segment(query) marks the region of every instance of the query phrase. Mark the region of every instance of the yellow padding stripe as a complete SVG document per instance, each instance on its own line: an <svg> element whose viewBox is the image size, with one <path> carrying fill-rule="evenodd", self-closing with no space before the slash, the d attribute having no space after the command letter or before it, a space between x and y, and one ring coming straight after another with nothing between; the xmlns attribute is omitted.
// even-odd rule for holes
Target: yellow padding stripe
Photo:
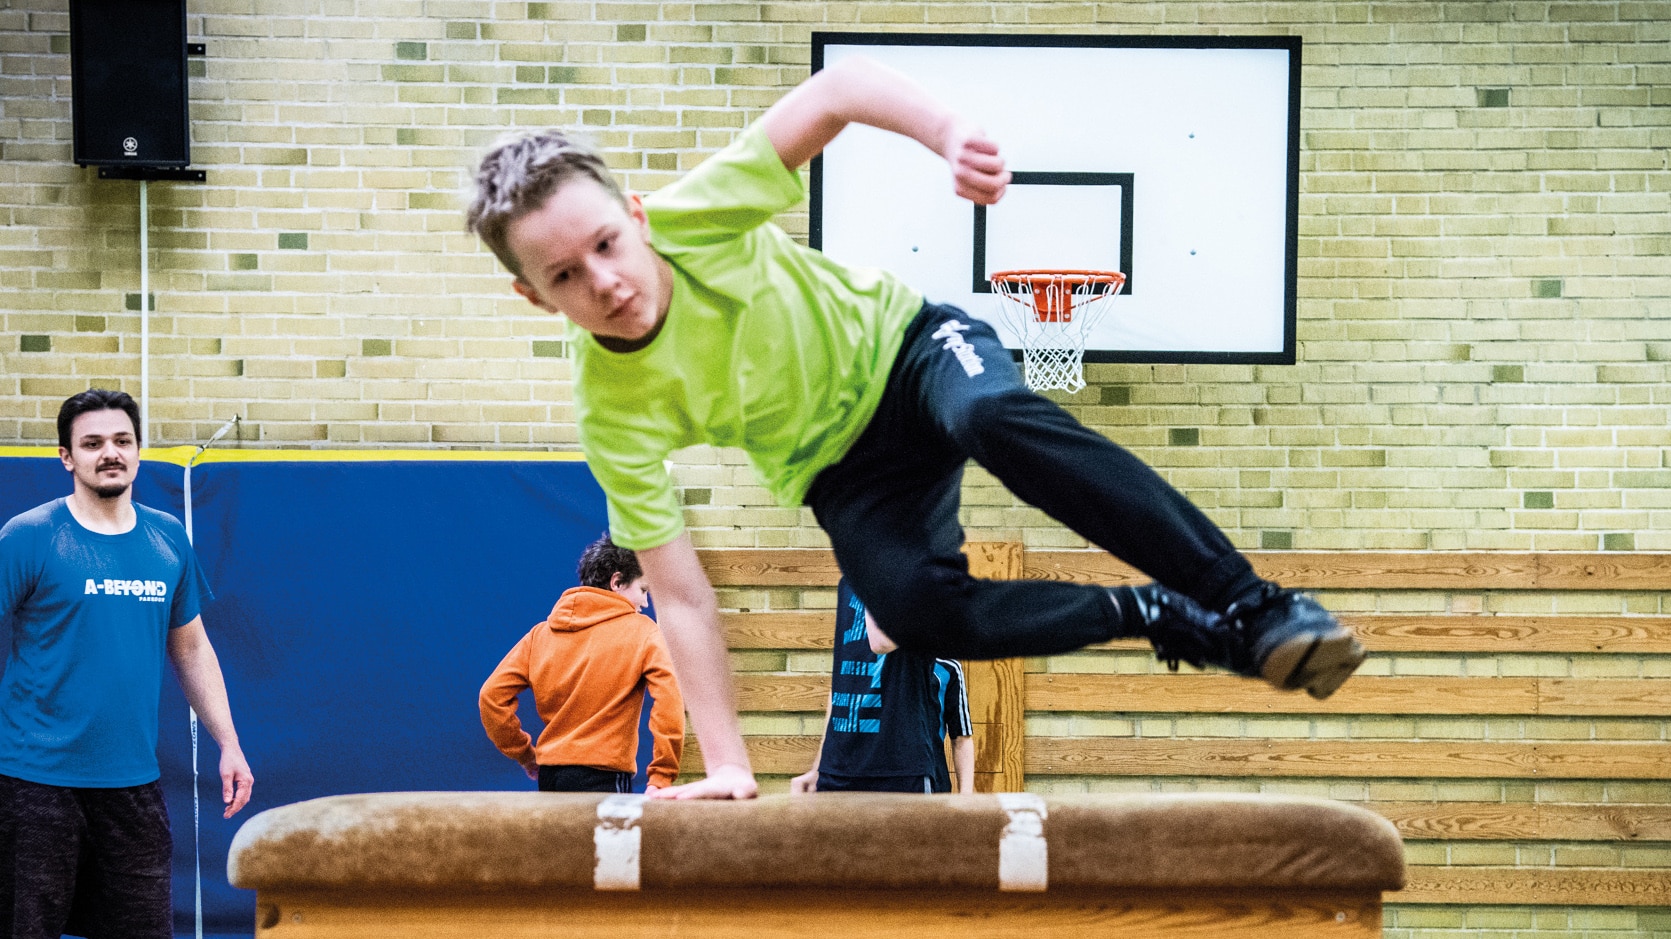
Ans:
<svg viewBox="0 0 1671 939"><path fill-rule="evenodd" d="M375 450L231 450L209 449L197 461L198 466L210 462L340 462L405 461L468 462L584 462L584 455L578 452L508 451Z"/></svg>
<svg viewBox="0 0 1671 939"><path fill-rule="evenodd" d="M196 459L197 465L213 462L360 462L383 461L486 462L584 462L584 455L578 452L511 451L395 450L233 450L209 449ZM196 446L182 446L141 449L141 459L184 466L196 451ZM0 447L0 457L25 457L58 458L57 447Z"/></svg>

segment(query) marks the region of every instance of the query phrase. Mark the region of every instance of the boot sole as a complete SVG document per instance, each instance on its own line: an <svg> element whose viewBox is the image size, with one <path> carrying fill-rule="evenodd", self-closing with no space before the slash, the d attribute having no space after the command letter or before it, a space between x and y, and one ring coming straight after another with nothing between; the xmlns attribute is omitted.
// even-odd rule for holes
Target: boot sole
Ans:
<svg viewBox="0 0 1671 939"><path fill-rule="evenodd" d="M1314 699L1328 698L1351 676L1363 661L1366 654L1361 644L1349 631L1338 628L1325 633L1296 635L1271 652L1260 670L1261 677L1274 686L1287 690L1303 689Z"/></svg>

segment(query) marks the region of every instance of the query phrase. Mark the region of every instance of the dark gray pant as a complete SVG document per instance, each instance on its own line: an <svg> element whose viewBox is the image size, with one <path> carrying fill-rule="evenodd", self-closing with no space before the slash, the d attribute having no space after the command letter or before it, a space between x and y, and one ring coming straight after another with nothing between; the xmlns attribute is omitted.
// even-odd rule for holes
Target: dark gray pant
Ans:
<svg viewBox="0 0 1671 939"><path fill-rule="evenodd" d="M958 515L962 469L971 458L998 478L1010 491L1100 547L1209 609L1220 610L1259 584L1250 566L1212 522L1148 466L1026 387L1012 358L990 326L954 307L927 304L911 324L877 412L847 455L818 475L806 500L831 541L840 569L886 633L904 650L949 658L982 659L1062 653L1120 634L1112 602L1099 586L1052 581L984 581L969 576Z"/></svg>
<svg viewBox="0 0 1671 939"><path fill-rule="evenodd" d="M538 789L544 792L594 792L631 793L633 773L572 765L540 765L539 770Z"/></svg>
<svg viewBox="0 0 1671 939"><path fill-rule="evenodd" d="M172 939L171 865L172 843L166 804L159 782L124 788L69 788L38 784L0 775L0 927L10 939L56 939L65 932L93 939Z"/></svg>
<svg viewBox="0 0 1671 939"><path fill-rule="evenodd" d="M818 792L862 792L917 793L927 794L941 790L934 789L934 780L932 776L851 777L819 772L816 787Z"/></svg>

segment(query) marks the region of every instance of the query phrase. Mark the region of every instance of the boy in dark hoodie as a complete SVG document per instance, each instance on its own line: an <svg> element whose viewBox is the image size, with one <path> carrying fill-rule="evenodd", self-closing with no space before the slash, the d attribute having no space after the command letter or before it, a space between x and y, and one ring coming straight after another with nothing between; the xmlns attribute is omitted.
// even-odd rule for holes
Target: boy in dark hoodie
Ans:
<svg viewBox="0 0 1671 939"><path fill-rule="evenodd" d="M564 592L545 621L537 624L508 653L482 687L478 700L485 732L502 753L519 763L542 791L629 792L634 772L643 694L647 688L653 700L649 725L654 741L646 791L669 787L678 773L684 730L683 703L657 623L640 612L648 603L648 587L634 551L615 546L607 534L584 549L577 569L581 585ZM545 725L536 744L523 729L516 713L516 698L523 689L532 689L537 711Z"/></svg>

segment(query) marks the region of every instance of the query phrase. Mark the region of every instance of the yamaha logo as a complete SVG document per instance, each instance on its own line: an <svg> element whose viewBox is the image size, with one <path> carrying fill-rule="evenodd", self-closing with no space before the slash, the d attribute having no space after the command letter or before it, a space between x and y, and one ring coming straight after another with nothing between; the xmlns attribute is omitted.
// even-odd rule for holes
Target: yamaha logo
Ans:
<svg viewBox="0 0 1671 939"><path fill-rule="evenodd" d="M136 138L130 136L123 139L122 144L123 153L127 156L133 156L137 155L138 149L138 142Z"/></svg>

